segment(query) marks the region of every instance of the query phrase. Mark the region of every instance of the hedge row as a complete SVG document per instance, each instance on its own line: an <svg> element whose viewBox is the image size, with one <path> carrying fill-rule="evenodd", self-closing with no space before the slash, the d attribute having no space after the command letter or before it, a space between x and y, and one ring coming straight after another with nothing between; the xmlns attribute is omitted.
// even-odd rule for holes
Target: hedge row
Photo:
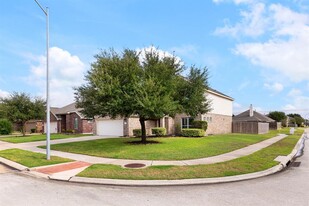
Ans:
<svg viewBox="0 0 309 206"><path fill-rule="evenodd" d="M161 136L165 136L166 134L166 128L160 127L154 127L156 128L152 128L152 134L158 137ZM133 129L133 134L135 137L139 137L143 134L142 133L141 129Z"/></svg>
<svg viewBox="0 0 309 206"><path fill-rule="evenodd" d="M202 129L197 129L191 128L193 129L182 129L182 136L189 137L203 137L205 135L205 131Z"/></svg>

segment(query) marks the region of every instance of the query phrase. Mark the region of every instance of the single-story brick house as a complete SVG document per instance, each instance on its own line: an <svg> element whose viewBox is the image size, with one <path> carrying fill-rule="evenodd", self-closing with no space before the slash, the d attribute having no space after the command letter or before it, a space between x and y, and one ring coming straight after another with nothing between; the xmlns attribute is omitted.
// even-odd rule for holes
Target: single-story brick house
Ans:
<svg viewBox="0 0 309 206"><path fill-rule="evenodd" d="M195 117L196 120L203 120L208 122L208 128L205 134L215 134L232 133L232 106L234 99L216 90L210 88L204 93L210 101L211 99L211 111L205 114L201 114ZM108 117L102 118L95 118L94 133L98 135L125 136L133 136L133 129L141 128L138 116L132 116L129 118L120 118L112 119ZM177 114L174 118L167 116L162 118L158 120L150 120L146 121L146 131L147 135L151 135L151 128L156 127L165 127L168 135L174 135L182 128L190 128L190 124L194 118L184 114Z"/></svg>
<svg viewBox="0 0 309 206"><path fill-rule="evenodd" d="M93 120L85 117L85 116L80 113L81 108L76 108L76 103L72 103L61 108L51 107L50 122L50 129L51 133L75 133L92 134L93 132ZM44 130L46 133L46 128L44 125Z"/></svg>
<svg viewBox="0 0 309 206"><path fill-rule="evenodd" d="M233 117L233 125L232 129L233 133L237 133L258 134L263 134L268 133L270 128L270 124L275 124L277 125L276 121L266 116L255 111L253 111L253 108L251 104L249 110L247 110Z"/></svg>
<svg viewBox="0 0 309 206"><path fill-rule="evenodd" d="M24 124L26 125L23 125L19 123L13 123L13 130L16 131L22 131L23 126L25 126L25 132L28 133L32 133L33 129L35 133L43 133L43 121L41 120L29 120Z"/></svg>

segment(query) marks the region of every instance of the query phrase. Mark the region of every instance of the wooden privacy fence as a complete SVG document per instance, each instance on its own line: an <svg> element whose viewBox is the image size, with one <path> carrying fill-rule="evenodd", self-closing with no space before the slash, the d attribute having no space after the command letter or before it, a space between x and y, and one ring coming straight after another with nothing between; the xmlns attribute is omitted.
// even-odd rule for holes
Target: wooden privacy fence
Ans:
<svg viewBox="0 0 309 206"><path fill-rule="evenodd" d="M264 134L269 132L269 123L257 122L233 122L232 125L232 132L234 133L238 133L255 134Z"/></svg>
<svg viewBox="0 0 309 206"><path fill-rule="evenodd" d="M282 123L280 122L272 122L270 123L269 124L269 129L272 130L276 130L281 129L282 125Z"/></svg>

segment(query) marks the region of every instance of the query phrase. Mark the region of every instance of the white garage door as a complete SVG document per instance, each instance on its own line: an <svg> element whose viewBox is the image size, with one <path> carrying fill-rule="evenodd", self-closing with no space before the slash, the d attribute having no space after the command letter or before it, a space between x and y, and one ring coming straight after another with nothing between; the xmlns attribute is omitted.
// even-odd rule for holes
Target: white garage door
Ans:
<svg viewBox="0 0 309 206"><path fill-rule="evenodd" d="M97 135L119 136L123 136L123 120L98 120L97 119L96 124Z"/></svg>
<svg viewBox="0 0 309 206"><path fill-rule="evenodd" d="M57 124L57 122L50 122L50 133L58 133ZM44 133L46 133L46 123L44 123Z"/></svg>

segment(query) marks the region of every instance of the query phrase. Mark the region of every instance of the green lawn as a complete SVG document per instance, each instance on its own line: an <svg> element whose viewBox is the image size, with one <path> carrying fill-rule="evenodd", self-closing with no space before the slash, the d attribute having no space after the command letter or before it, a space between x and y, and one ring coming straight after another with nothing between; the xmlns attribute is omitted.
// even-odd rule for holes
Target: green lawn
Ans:
<svg viewBox="0 0 309 206"><path fill-rule="evenodd" d="M264 140L277 135L278 131L272 131L268 134L260 135L238 134L215 135L201 138L185 138L181 137L169 138L149 138L149 139L161 142L157 144L137 145L127 144L131 141L136 141L139 139L133 138L117 138L105 139L82 142L69 143L53 145L51 146L52 150L56 150L73 153L84 154L94 156L124 159L158 160L180 160L193 159L213 156L229 152Z"/></svg>
<svg viewBox="0 0 309 206"><path fill-rule="evenodd" d="M268 147L248 156L221 163L207 165L185 166L153 166L143 169L126 169L119 166L111 165L96 164L91 166L79 174L80 177L101 178L118 179L141 180L158 180L162 179L171 180L179 179L202 178L220 177L244 174L256 172L268 169L278 164L279 163L273 160L280 155L287 155L291 152L301 135L290 135L282 140Z"/></svg>
<svg viewBox="0 0 309 206"><path fill-rule="evenodd" d="M0 141L3 141L13 143L21 143L38 141L42 141L46 140L46 135L44 134L40 134L42 135L28 135L24 136L8 137L0 137ZM88 135L82 134L51 134L51 140L60 139L70 138L74 138L84 136L89 136L92 134L86 134Z"/></svg>
<svg viewBox="0 0 309 206"><path fill-rule="evenodd" d="M27 151L19 149L6 149L8 150L4 150L0 151L0 157L6 158L7 159L18 163L27 167L35 167L48 165L70 162L74 160L53 156L51 156L50 160L46 160L46 155L44 154Z"/></svg>

